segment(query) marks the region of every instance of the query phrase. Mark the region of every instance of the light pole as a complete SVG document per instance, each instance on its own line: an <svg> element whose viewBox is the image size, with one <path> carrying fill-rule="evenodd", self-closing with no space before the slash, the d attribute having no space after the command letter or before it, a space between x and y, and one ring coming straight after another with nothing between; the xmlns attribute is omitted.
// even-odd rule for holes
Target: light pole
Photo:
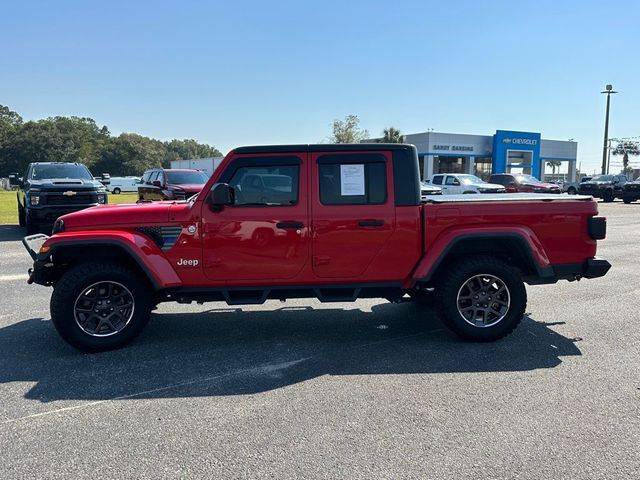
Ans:
<svg viewBox="0 0 640 480"><path fill-rule="evenodd" d="M608 133L609 120L610 100L610 95L618 92L612 90L612 84L606 84L606 90L601 92L603 94L607 94L606 108L605 121L604 140L603 145L603 154L601 170L602 170L601 174L606 174L607 167Z"/></svg>

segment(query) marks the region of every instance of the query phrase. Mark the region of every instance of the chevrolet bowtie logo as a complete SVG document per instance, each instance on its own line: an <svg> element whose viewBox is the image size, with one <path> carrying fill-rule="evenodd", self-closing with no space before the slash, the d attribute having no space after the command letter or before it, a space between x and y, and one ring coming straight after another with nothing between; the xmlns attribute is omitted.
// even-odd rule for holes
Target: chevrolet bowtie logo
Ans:
<svg viewBox="0 0 640 480"><path fill-rule="evenodd" d="M77 194L77 192L73 191L66 191L62 194L65 196L73 196Z"/></svg>

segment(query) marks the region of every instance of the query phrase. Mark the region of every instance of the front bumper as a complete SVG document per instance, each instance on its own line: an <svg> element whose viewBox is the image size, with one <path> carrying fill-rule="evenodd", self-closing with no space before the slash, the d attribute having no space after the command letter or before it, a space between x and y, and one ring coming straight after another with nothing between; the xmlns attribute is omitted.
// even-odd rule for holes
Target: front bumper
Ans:
<svg viewBox="0 0 640 480"><path fill-rule="evenodd" d="M31 223L52 223L61 216L78 211L99 205L100 204L96 204L65 206L51 206L27 207L27 215Z"/></svg>
<svg viewBox="0 0 640 480"><path fill-rule="evenodd" d="M33 267L28 270L29 277L27 283L30 284L35 283L47 286L52 285L52 275L54 267L48 252L44 253L40 253L40 249L44 243L48 240L49 236L44 234L35 234L23 238L22 243L29 254L34 261Z"/></svg>

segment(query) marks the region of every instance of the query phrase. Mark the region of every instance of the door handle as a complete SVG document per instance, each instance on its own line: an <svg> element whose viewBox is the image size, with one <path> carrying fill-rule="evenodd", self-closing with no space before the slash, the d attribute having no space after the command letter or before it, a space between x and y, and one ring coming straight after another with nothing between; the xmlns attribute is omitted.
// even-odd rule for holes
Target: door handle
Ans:
<svg viewBox="0 0 640 480"><path fill-rule="evenodd" d="M383 220L373 219L368 219L364 220L359 220L357 224L361 227L380 227L384 226L384 222Z"/></svg>
<svg viewBox="0 0 640 480"><path fill-rule="evenodd" d="M304 226L302 222L292 221L286 221L284 222L280 222L276 223L276 228L281 229L302 229Z"/></svg>

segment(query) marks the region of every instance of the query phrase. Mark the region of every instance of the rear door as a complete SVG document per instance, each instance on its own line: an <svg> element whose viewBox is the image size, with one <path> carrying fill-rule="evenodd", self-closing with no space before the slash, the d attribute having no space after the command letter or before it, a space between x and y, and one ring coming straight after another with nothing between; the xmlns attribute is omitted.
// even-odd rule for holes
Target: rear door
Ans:
<svg viewBox="0 0 640 480"><path fill-rule="evenodd" d="M240 155L232 159L217 181L228 184L235 189L234 205L228 206L220 211L212 211L205 202L202 211L203 233L203 263L206 276L213 280L238 285L248 285L267 280L285 280L294 278L301 272L309 257L308 165L306 152L276 154Z"/></svg>
<svg viewBox="0 0 640 480"><path fill-rule="evenodd" d="M312 248L313 271L316 276L325 279L343 279L352 278L358 282L367 281L366 271L388 242L395 228L395 212L392 176L392 160L389 152L315 152L311 153L312 185L312 227L313 231Z"/></svg>

